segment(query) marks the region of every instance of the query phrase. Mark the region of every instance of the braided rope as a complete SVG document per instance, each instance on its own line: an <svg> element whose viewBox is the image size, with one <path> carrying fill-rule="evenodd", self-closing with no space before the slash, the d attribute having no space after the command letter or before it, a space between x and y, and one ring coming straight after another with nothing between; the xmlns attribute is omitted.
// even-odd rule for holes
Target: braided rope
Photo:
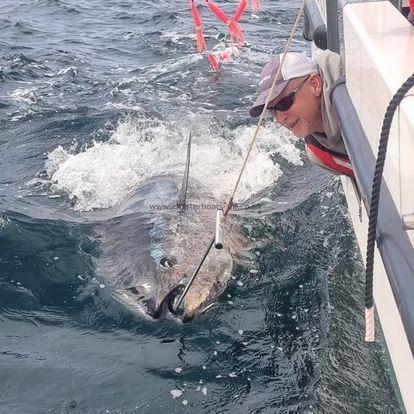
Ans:
<svg viewBox="0 0 414 414"><path fill-rule="evenodd" d="M366 261L365 294L366 335L365 340L369 342L374 341L374 316L373 281L374 253L379 205L382 178L386 156L389 135L392 122L395 112L405 95L414 85L414 73L403 83L391 100L385 112L380 139L372 186L367 242Z"/></svg>

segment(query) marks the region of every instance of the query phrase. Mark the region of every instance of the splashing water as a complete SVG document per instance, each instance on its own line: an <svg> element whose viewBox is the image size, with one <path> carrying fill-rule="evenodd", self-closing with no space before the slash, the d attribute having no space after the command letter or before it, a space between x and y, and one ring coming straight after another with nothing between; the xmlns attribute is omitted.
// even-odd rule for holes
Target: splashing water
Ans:
<svg viewBox="0 0 414 414"><path fill-rule="evenodd" d="M45 165L46 173L52 184L52 192L66 194L74 203L74 209L80 211L111 207L119 203L135 188L153 176L169 174L183 174L188 135L191 128L175 122L153 122L146 120L128 120L120 123L106 142L95 142L82 152L74 153L59 146L49 154ZM204 121L193 134L192 156L190 174L192 178L202 183L220 200L224 201L231 193L233 189L255 128L251 126L240 126L232 130L221 128L212 133L213 126ZM300 155L291 138L272 125L264 128L258 143L253 149L236 196L236 201L241 202L246 200L252 195L276 183L282 173L279 165L272 160L271 153L278 153L288 161L296 165L301 165ZM200 124L200 120L195 119L191 122Z"/></svg>

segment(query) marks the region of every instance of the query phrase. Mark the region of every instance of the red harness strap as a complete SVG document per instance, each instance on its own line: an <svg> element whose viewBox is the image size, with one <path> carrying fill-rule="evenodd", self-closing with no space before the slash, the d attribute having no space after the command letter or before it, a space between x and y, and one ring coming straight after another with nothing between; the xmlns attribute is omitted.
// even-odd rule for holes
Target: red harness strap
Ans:
<svg viewBox="0 0 414 414"><path fill-rule="evenodd" d="M334 154L330 153L329 150L325 149L318 145L318 146L308 142L306 142L307 149L316 157L316 163L328 169L335 173L340 174L346 175L350 177L354 178L354 175L351 163L350 162L346 155L341 156L336 153Z"/></svg>

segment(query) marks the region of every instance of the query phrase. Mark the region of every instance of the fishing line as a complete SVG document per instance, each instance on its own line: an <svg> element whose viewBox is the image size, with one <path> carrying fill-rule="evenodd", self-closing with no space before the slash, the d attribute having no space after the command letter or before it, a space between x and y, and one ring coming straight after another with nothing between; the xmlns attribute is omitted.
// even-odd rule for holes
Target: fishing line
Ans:
<svg viewBox="0 0 414 414"><path fill-rule="evenodd" d="M275 75L270 89L267 95L265 103L247 152L245 157L238 177L235 184L233 191L229 200L227 206L222 215L221 221L221 225L224 224L230 211L234 204L234 199L248 160L262 125L265 112L266 113L269 102L276 84L276 80L279 76L287 54L290 48L293 38L295 34L305 7L306 0L303 0L284 50L280 64ZM190 287L194 281L211 249L214 244L215 237L213 237L209 245L198 266L183 292L175 308L177 310L187 294Z"/></svg>
<svg viewBox="0 0 414 414"><path fill-rule="evenodd" d="M287 54L289 50L294 36L305 6L307 0L303 0L294 24L290 35L282 56L281 62L278 68L270 89L267 95L265 103L248 150L243 163L232 194L229 201L227 206L223 214L223 224L227 217L229 212L233 205L234 197L238 188L240 182L247 163L249 157L260 130L262 126L264 115L266 113L269 102L274 90L277 78L280 74L282 68Z"/></svg>

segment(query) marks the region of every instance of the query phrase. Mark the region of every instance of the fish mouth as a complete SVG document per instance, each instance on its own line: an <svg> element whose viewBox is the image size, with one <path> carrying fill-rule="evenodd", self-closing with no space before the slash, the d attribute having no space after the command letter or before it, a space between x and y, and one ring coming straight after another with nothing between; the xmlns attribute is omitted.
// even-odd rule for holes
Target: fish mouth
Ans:
<svg viewBox="0 0 414 414"><path fill-rule="evenodd" d="M195 318L196 314L195 312L191 313L185 307L183 301L178 307L178 304L187 285L179 285L168 294L165 300L164 300L168 308L169 313L174 317L179 319L183 324L187 323L191 321Z"/></svg>
<svg viewBox="0 0 414 414"><path fill-rule="evenodd" d="M180 297L185 288L185 284L179 284L172 289L164 298L157 308L152 312L150 314L151 318L158 319L167 314L168 312L173 315L180 317L184 311L182 308L176 308L176 303L178 303Z"/></svg>
<svg viewBox="0 0 414 414"><path fill-rule="evenodd" d="M186 287L183 280L181 283L175 286L163 297L162 301L156 306L153 299L142 300L143 307L142 310L150 317L154 319L162 319L169 316L185 324L191 321L196 317L204 313L212 307L214 303L207 304L202 304L191 310L187 308L183 300L179 307L178 304ZM134 295L135 299L144 299L144 296L139 297L139 292L136 288L132 287L125 290L130 294ZM133 303L129 302L127 306L133 306ZM124 292L124 297L128 297Z"/></svg>
<svg viewBox="0 0 414 414"><path fill-rule="evenodd" d="M169 297L168 308L169 312L175 317L180 319L183 324L189 323L190 322L197 317L203 314L216 305L216 302L211 303L204 306L202 304L193 311L190 311L183 306L184 305L177 306L178 302L181 297L184 288L174 297L172 295Z"/></svg>
<svg viewBox="0 0 414 414"><path fill-rule="evenodd" d="M190 314L187 310L183 304L185 302L182 302L179 307L178 304L186 287L185 285L180 285L168 294L167 299L166 297L168 308L169 313L176 318L178 318L183 323L187 323L193 320L196 314Z"/></svg>

